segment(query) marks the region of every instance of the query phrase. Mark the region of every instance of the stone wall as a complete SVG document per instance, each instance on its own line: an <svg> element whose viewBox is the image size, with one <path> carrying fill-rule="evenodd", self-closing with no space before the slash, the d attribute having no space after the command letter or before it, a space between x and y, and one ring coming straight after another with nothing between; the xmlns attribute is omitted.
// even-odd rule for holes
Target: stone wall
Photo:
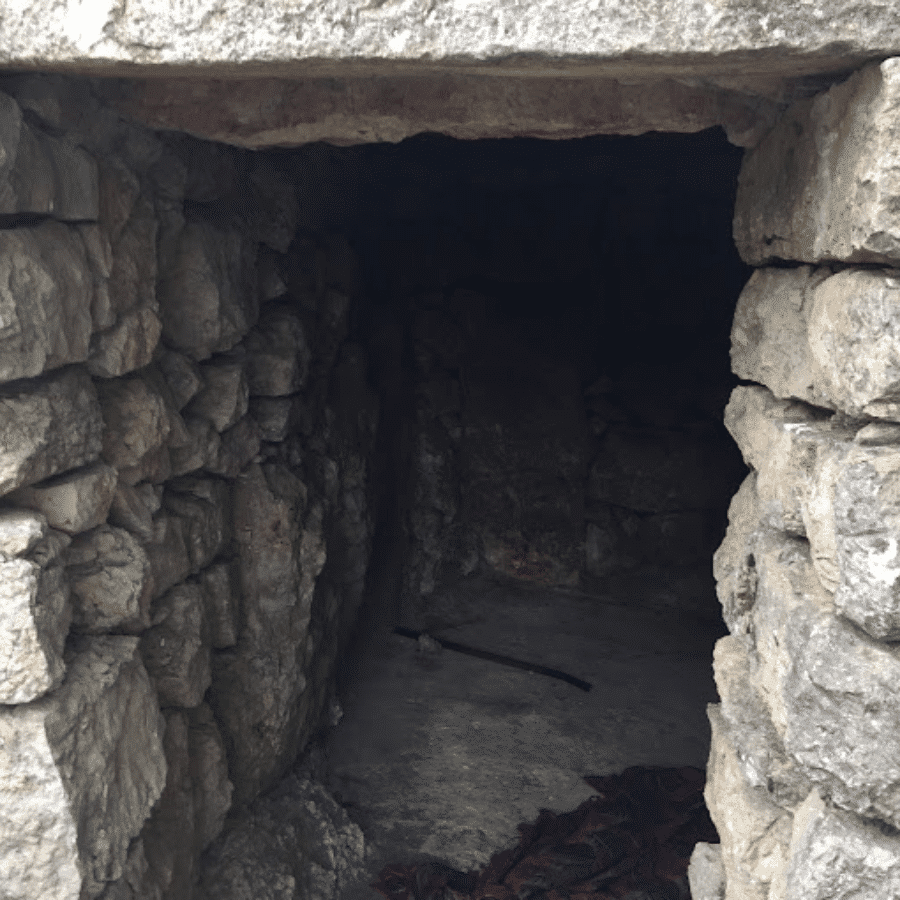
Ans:
<svg viewBox="0 0 900 900"><path fill-rule="evenodd" d="M900 895L900 771L897 758L900 610L897 518L900 463L900 337L896 323L900 299L900 231L896 148L900 139L900 59L863 68L840 86L789 108L769 135L747 156L741 172L734 231L740 253L757 268L739 300L732 332L733 371L748 382L733 392L724 419L752 471L731 503L727 536L714 558L718 592L730 634L716 645L714 667L721 703L708 707L713 734L705 797L722 840L720 846L697 845L690 874L696 900L813 900L838 897L884 897Z"/></svg>
<svg viewBox="0 0 900 900"><path fill-rule="evenodd" d="M367 384L367 354L351 336L350 307L363 304L357 267L346 241L333 234L296 232L297 204L291 183L263 158L190 139L166 138L121 121L74 81L55 94L43 80L23 78L0 93L0 304L0 569L0 893L10 900L135 900L191 898L200 879L199 856L221 833L226 819L281 780L320 724L336 714L331 686L336 656L361 599L372 525L366 474L378 420L378 401ZM307 783L307 803L328 806Z"/></svg>

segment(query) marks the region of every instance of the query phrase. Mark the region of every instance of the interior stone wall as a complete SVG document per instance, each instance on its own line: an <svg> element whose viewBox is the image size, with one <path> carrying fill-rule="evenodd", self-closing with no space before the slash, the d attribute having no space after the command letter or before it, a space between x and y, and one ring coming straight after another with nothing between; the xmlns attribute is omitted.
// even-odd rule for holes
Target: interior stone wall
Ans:
<svg viewBox="0 0 900 900"><path fill-rule="evenodd" d="M335 234L296 231L297 206L291 183L263 158L189 139L161 137L94 106L82 109L84 129L63 129L52 101L35 113L4 92L2 105L2 401L0 455L3 610L0 619L0 892L5 898L189 898L199 880L198 856L220 834L226 818L280 780L319 726L338 713L331 686L338 649L361 599L373 521L367 472L378 421L378 399L368 385L368 355L354 337L351 310L365 307L356 263L347 242ZM310 788L312 805L330 802Z"/></svg>

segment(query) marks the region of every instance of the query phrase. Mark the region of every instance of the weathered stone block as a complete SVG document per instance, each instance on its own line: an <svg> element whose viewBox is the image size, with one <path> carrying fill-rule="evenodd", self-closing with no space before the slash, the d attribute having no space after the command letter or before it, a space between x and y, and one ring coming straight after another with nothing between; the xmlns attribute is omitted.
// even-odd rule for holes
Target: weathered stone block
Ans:
<svg viewBox="0 0 900 900"><path fill-rule="evenodd" d="M184 524L184 534L191 571L195 574L209 565L231 537L231 493L229 484L221 479L186 477L172 482L167 487L163 500L166 511L172 515L179 517Z"/></svg>
<svg viewBox="0 0 900 900"><path fill-rule="evenodd" d="M176 586L152 604L153 626L141 637L141 654L148 671L155 683L163 706L193 707L199 704L211 682L209 630L205 619L203 595L199 586L194 583L185 583Z"/></svg>
<svg viewBox="0 0 900 900"><path fill-rule="evenodd" d="M186 415L207 419L218 432L223 432L237 423L247 412L249 400L249 388L245 372L245 367L243 361L225 361L217 360L201 366L202 387L185 408Z"/></svg>
<svg viewBox="0 0 900 900"><path fill-rule="evenodd" d="M78 640L66 654L67 674L62 686L52 694L31 704L0 709L0 867L5 895L13 900L49 897L70 900L98 897L107 882L121 878L131 840L137 836L162 791L166 774L162 742L164 724L153 689L137 652L138 638L105 636Z"/></svg>
<svg viewBox="0 0 900 900"><path fill-rule="evenodd" d="M156 312L147 306L126 312L113 327L108 330L93 335L90 345L90 355L86 365L89 372L95 377L108 378L117 377L148 365L152 360L161 332L162 327Z"/></svg>
<svg viewBox="0 0 900 900"><path fill-rule="evenodd" d="M221 448L221 437L211 422L207 419L186 415L183 421L190 441L177 448L170 448L170 458L173 477L185 475L201 469L214 469L219 459Z"/></svg>
<svg viewBox="0 0 900 900"><path fill-rule="evenodd" d="M102 444L103 421L96 391L90 377L80 369L72 368L49 376L39 381L0 389L0 472L0 494L5 494L20 486L35 483L55 474L93 462L99 456Z"/></svg>
<svg viewBox="0 0 900 900"><path fill-rule="evenodd" d="M224 228L203 220L187 222L177 239L170 259L162 260L158 292L164 339L169 346L199 361L233 347L255 323L258 315L255 270L255 248L237 228Z"/></svg>
<svg viewBox="0 0 900 900"><path fill-rule="evenodd" d="M746 781L739 765L738 754L717 704L709 704L707 710L712 730L712 738L704 797L721 840L721 860L726 875L727 897L739 897L743 900L768 900L770 884L784 869L787 844L790 838L792 819L791 814L772 802L763 789L751 787Z"/></svg>
<svg viewBox="0 0 900 900"><path fill-rule="evenodd" d="M99 382L98 386L105 427L103 442L103 458L118 470L120 480L132 485L142 480L164 481L171 472L167 443L172 428L169 409L163 396L150 380L141 376Z"/></svg>
<svg viewBox="0 0 900 900"><path fill-rule="evenodd" d="M113 468L102 463L96 464L59 475L38 484L16 490L5 498L6 502L19 506L40 511L46 518L49 525L70 534L77 534L95 527L105 522L117 487L117 473Z"/></svg>
<svg viewBox="0 0 900 900"><path fill-rule="evenodd" d="M15 704L29 702L54 689L64 677L63 650L71 619L68 584L58 557L68 540L63 534L48 530L45 518L40 514L22 510L0 512L0 667L0 704Z"/></svg>
<svg viewBox="0 0 900 900"><path fill-rule="evenodd" d="M311 357L302 320L292 307L270 305L265 310L257 326L248 336L245 342L247 353L247 376L251 396L282 396L295 393L303 388L306 383Z"/></svg>
<svg viewBox="0 0 900 900"><path fill-rule="evenodd" d="M103 525L75 538L66 554L67 572L71 586L74 614L73 625L76 630L89 634L112 632L137 634L150 626L149 608L154 589L151 566L145 551L135 537L126 530L108 525Z"/></svg>
<svg viewBox="0 0 900 900"><path fill-rule="evenodd" d="M688 879L692 900L725 900L725 875L722 859L721 845L698 842L692 852L688 869Z"/></svg>
<svg viewBox="0 0 900 900"><path fill-rule="evenodd" d="M153 516L161 507L163 486L144 483L134 486L120 481L117 486L110 509L108 520L110 524L124 528L139 537L143 543L153 541L155 533Z"/></svg>
<svg viewBox="0 0 900 900"><path fill-rule="evenodd" d="M200 367L186 355L164 348L158 355L157 364L171 392L176 410L181 411L191 398L195 396L202 386Z"/></svg>
<svg viewBox="0 0 900 900"><path fill-rule="evenodd" d="M820 95L794 103L781 117L772 131L747 155L740 173L734 219L734 238L741 256L748 263L757 267L778 258L813 263L834 259L849 262L885 262L892 264L900 261L900 166L895 149L900 131L900 60L893 58L880 63L872 63Z"/></svg>
<svg viewBox="0 0 900 900"><path fill-rule="evenodd" d="M71 142L63 142L23 122L21 108L5 93L0 99L0 145L3 151L0 167L0 214L30 213L51 215L58 219L75 221L96 220L98 216L98 173L96 161L82 148Z"/></svg>
<svg viewBox="0 0 900 900"><path fill-rule="evenodd" d="M199 575L199 581L204 598L206 618L209 624L211 642L214 649L224 649L235 645L238 639L240 594L234 581L236 574L231 563L216 563L204 569Z"/></svg>
<svg viewBox="0 0 900 900"><path fill-rule="evenodd" d="M0 293L3 326L0 332L0 380L6 381L39 375L46 370L87 359L92 326L91 311L94 284L83 241L77 230L55 222L47 222L35 228L3 229L0 233L0 282L5 287Z"/></svg>

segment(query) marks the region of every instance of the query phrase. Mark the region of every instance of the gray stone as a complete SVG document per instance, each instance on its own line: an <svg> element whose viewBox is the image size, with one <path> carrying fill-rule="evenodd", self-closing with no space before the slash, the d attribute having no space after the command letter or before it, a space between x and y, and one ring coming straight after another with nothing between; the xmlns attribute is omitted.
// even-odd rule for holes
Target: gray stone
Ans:
<svg viewBox="0 0 900 900"><path fill-rule="evenodd" d="M223 649L234 646L238 640L240 596L235 583L235 573L231 563L216 563L202 570L199 575L199 581L204 598L206 618L209 624L211 643L214 649Z"/></svg>
<svg viewBox="0 0 900 900"><path fill-rule="evenodd" d="M814 789L803 804L795 811L789 851L788 865L772 886L769 900L826 900L843 895L874 900L895 895L900 891L900 838L884 834L875 823L863 820L824 801Z"/></svg>
<svg viewBox="0 0 900 900"><path fill-rule="evenodd" d="M218 432L223 432L237 423L247 413L249 398L249 389L243 361L215 360L201 366L202 387L185 408L185 415L208 419Z"/></svg>
<svg viewBox="0 0 900 900"><path fill-rule="evenodd" d="M204 860L202 876L202 896L211 900L287 900L299 896L313 900L333 900L366 875L366 851L363 833L321 785L308 779L290 775L268 797L259 800L214 843Z"/></svg>
<svg viewBox="0 0 900 900"><path fill-rule="evenodd" d="M0 380L6 381L39 375L46 370L87 359L92 326L91 311L94 283L83 242L78 230L55 222L48 222L36 227L0 230L0 307L3 325L0 334Z"/></svg>
<svg viewBox="0 0 900 900"><path fill-rule="evenodd" d="M828 91L795 103L780 118L774 129L748 155L740 173L735 211L734 238L741 256L749 264L759 266L778 258L813 263L835 259L847 262L877 262L893 264L900 260L900 221L897 210L898 185L896 152L900 90L900 60L895 58L868 65Z"/></svg>
<svg viewBox="0 0 900 900"><path fill-rule="evenodd" d="M230 485L222 479L186 477L171 482L167 487L164 497L164 508L169 514L179 517L184 525L184 534L191 574L195 574L210 564L231 538L231 492Z"/></svg>
<svg viewBox="0 0 900 900"><path fill-rule="evenodd" d="M274 442L283 441L300 419L298 401L289 397L255 397L250 400L249 408L250 414L259 427L261 441Z"/></svg>
<svg viewBox="0 0 900 900"><path fill-rule="evenodd" d="M221 475L228 478L234 478L258 455L260 447L260 435L259 428L254 419L247 415L231 428L223 432L216 456L207 463L205 467L210 473Z"/></svg>
<svg viewBox="0 0 900 900"><path fill-rule="evenodd" d="M209 419L195 417L185 414L184 424L190 441L178 448L170 448L170 458L173 476L176 477L194 472L201 468L214 470L220 457L221 447L221 437Z"/></svg>
<svg viewBox="0 0 900 900"><path fill-rule="evenodd" d="M170 411L163 396L150 379L141 376L101 381L98 385L105 427L103 442L103 458L118 470L120 480L133 485L142 480L164 481L171 472L167 442L172 428Z"/></svg>
<svg viewBox="0 0 900 900"><path fill-rule="evenodd" d="M161 333L162 326L156 313L147 306L127 312L111 329L93 335L90 346L90 356L87 362L87 369L95 377L108 378L117 377L148 365L151 361Z"/></svg>
<svg viewBox="0 0 900 900"><path fill-rule="evenodd" d="M236 479L234 491L234 533L237 546L243 625L236 647L216 653L210 700L230 750L230 770L237 802L248 802L279 779L295 757L309 723L305 720L310 706L302 652L308 632L314 587L325 561L321 504L307 504L307 488L286 467L252 465Z"/></svg>
<svg viewBox="0 0 900 900"><path fill-rule="evenodd" d="M156 686L162 706L194 707L200 703L211 681L209 632L204 613L203 595L199 586L191 582L178 585L154 602L152 612L154 625L141 637L141 656Z"/></svg>
<svg viewBox="0 0 900 900"><path fill-rule="evenodd" d="M155 532L153 516L160 509L163 486L144 483L134 486L119 481L111 505L108 519L110 524L124 528L137 536L144 542L150 542L154 537Z"/></svg>
<svg viewBox="0 0 900 900"><path fill-rule="evenodd" d="M6 896L19 900L46 897L74 900L98 897L107 883L121 878L130 843L136 837L162 791L165 778L165 760L162 747L163 722L154 693L137 652L138 638L107 636L81 639L66 653L67 675L60 689L35 703L0 709L0 860Z"/></svg>
<svg viewBox="0 0 900 900"><path fill-rule="evenodd" d="M92 465L56 476L39 484L21 488L6 496L5 501L11 504L40 511L46 518L49 525L70 534L77 534L95 527L105 522L117 487L117 473L113 468L102 463Z"/></svg>
<svg viewBox="0 0 900 900"><path fill-rule="evenodd" d="M251 396L282 396L294 393L302 389L306 383L311 356L302 319L291 307L270 305L264 311L257 326L248 336L245 342L247 353L247 375Z"/></svg>
<svg viewBox="0 0 900 900"><path fill-rule="evenodd" d="M138 634L150 625L149 609L154 587L150 563L140 543L126 530L108 525L102 525L75 538L67 552L67 574L70 580L74 612L73 627L82 633L97 634L112 632Z"/></svg>
<svg viewBox="0 0 900 900"><path fill-rule="evenodd" d="M189 726L190 774L193 792L195 820L195 845L198 851L204 851L222 831L231 803L233 787L228 775L228 764L223 740L211 708L205 702L187 711Z"/></svg>
<svg viewBox="0 0 900 900"><path fill-rule="evenodd" d="M203 220L186 222L177 239L169 259L162 260L157 293L163 327L163 338L168 346L196 360L202 360L233 347L255 323L258 313L255 272L255 248L236 227L225 228Z"/></svg>
<svg viewBox="0 0 900 900"><path fill-rule="evenodd" d="M14 100L4 94L0 99L0 145L2 149L2 162L0 166L0 214L30 213L51 215L58 219L75 221L96 220L98 213L98 175L96 161L82 148L71 142L64 142L34 128L23 121L22 112Z"/></svg>
<svg viewBox="0 0 900 900"><path fill-rule="evenodd" d="M80 369L72 368L49 376L42 380L0 389L0 472L0 494L5 494L20 486L33 484L58 473L93 462L99 456L102 444L103 422L95 388L89 376Z"/></svg>
<svg viewBox="0 0 900 900"><path fill-rule="evenodd" d="M29 702L56 688L65 674L63 651L72 616L68 584L58 557L69 539L59 532L50 531L42 515L24 511L11 511L0 514L0 590L2 614L0 618L0 704L15 704Z"/></svg>
<svg viewBox="0 0 900 900"><path fill-rule="evenodd" d="M172 394L176 410L181 411L188 402L199 391L202 384L202 380L199 365L185 355L168 349L164 349L158 354L157 365L163 375Z"/></svg>
<svg viewBox="0 0 900 900"><path fill-rule="evenodd" d="M725 900L725 876L722 862L721 845L697 842L692 852L688 869L688 878L692 900Z"/></svg>
<svg viewBox="0 0 900 900"><path fill-rule="evenodd" d="M156 289L157 267L157 218L153 203L141 196L131 206L128 219L120 229L118 221L108 223L111 259L107 288L113 313L118 316L138 308L145 308L157 313ZM131 184L126 187L126 202L131 196Z"/></svg>

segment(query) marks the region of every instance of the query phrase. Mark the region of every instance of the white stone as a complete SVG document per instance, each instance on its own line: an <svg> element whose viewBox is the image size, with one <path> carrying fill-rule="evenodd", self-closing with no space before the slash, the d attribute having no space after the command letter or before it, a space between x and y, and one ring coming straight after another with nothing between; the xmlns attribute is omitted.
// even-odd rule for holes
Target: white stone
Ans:
<svg viewBox="0 0 900 900"><path fill-rule="evenodd" d="M107 882L120 878L130 843L138 834L164 786L165 762L162 747L163 720L148 678L137 652L137 637L100 637L81 640L67 655L68 673L62 686L52 694L31 704L0 709L0 871L4 872L3 895L11 900L33 900L46 897L56 900L91 900L99 895Z"/></svg>
<svg viewBox="0 0 900 900"><path fill-rule="evenodd" d="M688 877L692 900L725 900L725 876L722 861L721 845L698 842L693 849L688 869Z"/></svg>
<svg viewBox="0 0 900 900"><path fill-rule="evenodd" d="M6 501L15 505L37 510L45 516L50 526L72 534L77 534L95 527L105 522L117 487L117 474L113 468L101 462L54 477L36 485L19 489L6 496Z"/></svg>
<svg viewBox="0 0 900 900"><path fill-rule="evenodd" d="M794 103L781 117L773 130L747 156L740 172L734 222L734 237L738 249L746 263L758 266L778 258L813 263L828 261L897 263L900 259L900 215L897 202L900 195L900 159L896 151L900 121L900 58L871 63L828 91Z"/></svg>

